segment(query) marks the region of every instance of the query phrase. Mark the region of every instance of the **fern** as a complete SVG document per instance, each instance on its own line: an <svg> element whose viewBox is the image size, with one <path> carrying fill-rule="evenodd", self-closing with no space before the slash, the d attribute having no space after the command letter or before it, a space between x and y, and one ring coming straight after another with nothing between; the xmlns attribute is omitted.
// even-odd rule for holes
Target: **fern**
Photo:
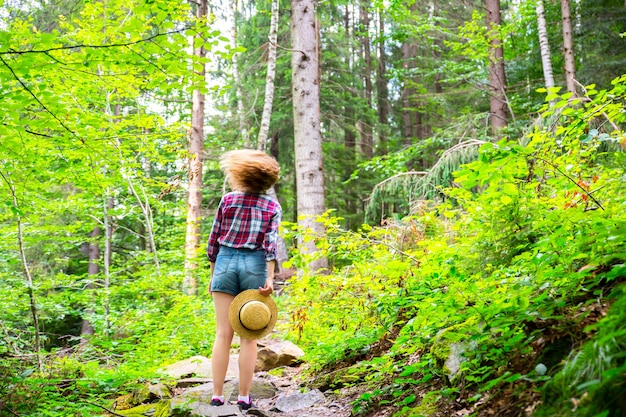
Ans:
<svg viewBox="0 0 626 417"><path fill-rule="evenodd" d="M366 219L373 220L380 211L381 221L385 216L385 204L395 199L406 203L407 214L413 214L421 201L441 198L439 188L451 185L453 178L452 173L462 165L470 162L476 159L478 154L478 148L486 142L478 139L471 139L459 143L446 150L432 167L427 171L412 171L399 173L375 185L370 195L366 209Z"/></svg>

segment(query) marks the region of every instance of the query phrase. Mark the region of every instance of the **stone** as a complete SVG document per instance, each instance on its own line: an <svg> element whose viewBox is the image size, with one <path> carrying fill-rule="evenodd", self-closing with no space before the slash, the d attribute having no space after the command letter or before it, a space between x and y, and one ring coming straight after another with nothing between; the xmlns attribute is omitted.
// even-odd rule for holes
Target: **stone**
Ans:
<svg viewBox="0 0 626 417"><path fill-rule="evenodd" d="M290 366L298 363L300 359L305 355L301 348L289 341L264 341L259 343L258 348L257 361L255 371L266 371L284 366Z"/></svg>
<svg viewBox="0 0 626 417"><path fill-rule="evenodd" d="M185 411L195 416L216 417L235 417L244 416L237 405L226 404L222 406L212 406L207 403L199 401L184 401L179 399L177 400L172 400L171 405L171 414L174 415L178 411Z"/></svg>
<svg viewBox="0 0 626 417"><path fill-rule="evenodd" d="M275 385L271 382L264 379L255 377L253 378L250 392L253 399L267 399L272 398L277 394L277 389ZM237 401L239 386L238 381L234 381L232 391L231 397L225 396L232 401ZM226 383L225 385L225 393L226 391Z"/></svg>
<svg viewBox="0 0 626 417"><path fill-rule="evenodd" d="M290 412L310 407L325 400L324 394L316 389L305 393L294 393L285 395L281 395L276 399L274 407L277 410L281 412Z"/></svg>
<svg viewBox="0 0 626 417"><path fill-rule="evenodd" d="M160 370L162 372L169 377L178 380L192 378L207 378L212 380L212 366L210 358L199 355L171 364ZM227 381L238 378L238 356L231 354L226 376Z"/></svg>
<svg viewBox="0 0 626 417"><path fill-rule="evenodd" d="M184 390L181 394L177 396L177 400L198 401L209 403L213 393L213 382L199 385ZM258 399L266 399L274 397L277 391L276 387L270 382L260 378L254 378L252 382L251 393L252 397ZM238 397L238 390L239 388L238 381L229 381L224 384L223 392L227 401L236 402Z"/></svg>

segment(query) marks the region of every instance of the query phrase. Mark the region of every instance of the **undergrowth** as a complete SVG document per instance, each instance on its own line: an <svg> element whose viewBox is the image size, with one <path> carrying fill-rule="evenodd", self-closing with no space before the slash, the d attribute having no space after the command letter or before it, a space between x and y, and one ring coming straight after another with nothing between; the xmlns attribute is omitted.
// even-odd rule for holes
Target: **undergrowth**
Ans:
<svg viewBox="0 0 626 417"><path fill-rule="evenodd" d="M557 107L546 111L557 114L557 126L537 127L522 141L503 140L482 145L477 160L456 171L454 187L439 190L447 199L422 203L411 216L373 228L365 226L357 232L341 230L331 212L319 219L327 227L325 236L311 236L320 250L312 255L295 253L292 261L303 273L290 284L288 298L293 315L291 336L305 348L312 373L352 367L363 376L365 391L354 403L354 415L376 415L381 406L392 410L394 416L446 416L456 412L478 416L487 411L495 415L623 415L625 390L623 309L626 250L626 156L621 149L626 143L622 130L601 128L608 116L614 127L624 122L623 104L626 76L615 81L611 92L589 90L585 100L572 101L568 95L548 94L547 101L562 98ZM306 270L311 256L326 256L332 265L327 274ZM337 387L355 384L354 378L333 383ZM290 234L305 233L292 224Z"/></svg>
<svg viewBox="0 0 626 417"><path fill-rule="evenodd" d="M357 385L362 393L352 404L354 416L392 415L398 417L468 415L535 416L620 416L626 414L625 316L626 240L626 139L620 127L625 121L624 103L626 76L616 80L612 91L587 90L587 98L576 100L550 92L545 99L558 105L548 110L556 124L536 127L522 140L505 140L481 145L477 159L456 171L454 186L437 190L443 201L421 201L407 217L375 227L364 225L357 231L343 230L331 211L319 218L327 232L318 237L287 223L283 229L286 239L299 235L314 240L319 250L311 255L294 250L289 263L299 269L279 301L283 314L290 313L287 336L305 349L310 375L332 375L322 383L328 390ZM168 268L175 278L180 265L162 265L164 275L157 277L149 271L138 273L104 297L112 310L96 304L91 321L98 335L78 340L66 349L43 351L41 359L31 354L24 342L33 336L23 313L5 301L6 317L22 325L6 330L0 344L0 412L24 416L72 416L104 414L101 404L113 404L117 398L145 381L159 376L159 367L195 354L210 354L214 321L207 297L185 297L164 277ZM327 271L312 271L306 267L313 257L327 257L330 266ZM45 303L54 304L56 294L51 292Z"/></svg>

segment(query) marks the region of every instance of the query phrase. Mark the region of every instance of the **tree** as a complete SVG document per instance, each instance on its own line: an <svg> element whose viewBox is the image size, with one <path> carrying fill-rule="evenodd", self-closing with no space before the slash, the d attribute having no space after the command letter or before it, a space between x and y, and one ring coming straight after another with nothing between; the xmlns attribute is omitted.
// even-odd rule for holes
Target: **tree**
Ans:
<svg viewBox="0 0 626 417"><path fill-rule="evenodd" d="M235 101L236 101L235 118L239 122L238 130L244 143L244 147L247 148L251 147L250 138L247 129L242 93L240 72L238 58L237 54L233 54L231 61ZM238 42L237 35L237 21L236 17L238 4L238 0L226 2L226 18L231 51L236 51Z"/></svg>
<svg viewBox="0 0 626 417"><path fill-rule="evenodd" d="M576 72L574 48L571 14L570 0L561 0L562 25L563 39L563 52L565 63L564 67L567 90L576 96Z"/></svg>
<svg viewBox="0 0 626 417"><path fill-rule="evenodd" d="M387 134L386 129L389 122L389 92L387 74L386 68L387 64L387 60L385 48L385 24L383 7L377 8L378 28L378 70L376 75L377 107L379 127L379 139L380 153L384 155L387 151Z"/></svg>
<svg viewBox="0 0 626 417"><path fill-rule="evenodd" d="M372 109L372 62L369 31L370 33L370 0L360 0L359 7L359 23L360 30L359 30L361 45L361 53L363 61L363 71L362 75L364 84L363 97L368 109ZM369 112L366 112L363 116L358 118L358 122L360 135L360 142L361 154L367 159L373 158L373 124L369 117Z"/></svg>
<svg viewBox="0 0 626 417"><path fill-rule="evenodd" d="M537 18L537 23L539 39L541 58L544 77L545 87L549 89L555 86L551 60L551 56L549 43L547 29L543 0L537 0L536 10Z"/></svg>
<svg viewBox="0 0 626 417"><path fill-rule="evenodd" d="M272 0L270 28L268 42L268 50L267 67L265 91L265 97L263 109L257 143L257 150L267 151L267 142L271 116L272 112L275 84L276 63L277 43L277 38L279 14L279 0Z"/></svg>
<svg viewBox="0 0 626 417"><path fill-rule="evenodd" d="M507 109L506 84L503 47L499 29L501 22L500 0L486 0L487 25L489 41L489 79L490 101L490 114L492 130L492 135L497 136L500 130L507 126Z"/></svg>
<svg viewBox="0 0 626 417"><path fill-rule="evenodd" d="M199 84L194 87L192 103L192 116L188 158L189 168L188 172L189 178L189 183L187 213L187 223L185 252L186 256L185 263L185 278L183 284L183 293L190 295L196 295L198 291L196 271L198 267L197 258L200 245L200 230L202 195L202 186L203 174L202 169L204 130L204 117L205 97L203 84ZM205 80L206 68L203 59L207 55L202 38L202 34L194 35L194 54L199 60L196 71L201 80ZM208 0L201 0L197 3L196 18L201 22L206 22L208 10Z"/></svg>
<svg viewBox="0 0 626 417"><path fill-rule="evenodd" d="M306 229L310 229L318 233L323 233L323 226L314 218L324 213L325 209L320 103L320 65L314 0L291 0L292 72L292 87L295 153L295 167L297 199L298 225ZM305 242L301 240L299 244L304 252L316 252L314 241ZM326 267L326 259L322 258L314 262L312 266L316 269Z"/></svg>

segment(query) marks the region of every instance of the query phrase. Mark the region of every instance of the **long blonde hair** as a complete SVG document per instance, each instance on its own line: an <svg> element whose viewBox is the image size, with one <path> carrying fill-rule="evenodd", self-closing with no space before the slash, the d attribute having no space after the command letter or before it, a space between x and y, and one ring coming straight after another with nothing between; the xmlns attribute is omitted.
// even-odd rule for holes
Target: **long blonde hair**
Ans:
<svg viewBox="0 0 626 417"><path fill-rule="evenodd" d="M257 194L265 192L269 189L278 181L280 172L280 167L275 159L264 152L255 150L234 150L224 153L220 158L220 167L225 174L228 182L233 190Z"/></svg>

